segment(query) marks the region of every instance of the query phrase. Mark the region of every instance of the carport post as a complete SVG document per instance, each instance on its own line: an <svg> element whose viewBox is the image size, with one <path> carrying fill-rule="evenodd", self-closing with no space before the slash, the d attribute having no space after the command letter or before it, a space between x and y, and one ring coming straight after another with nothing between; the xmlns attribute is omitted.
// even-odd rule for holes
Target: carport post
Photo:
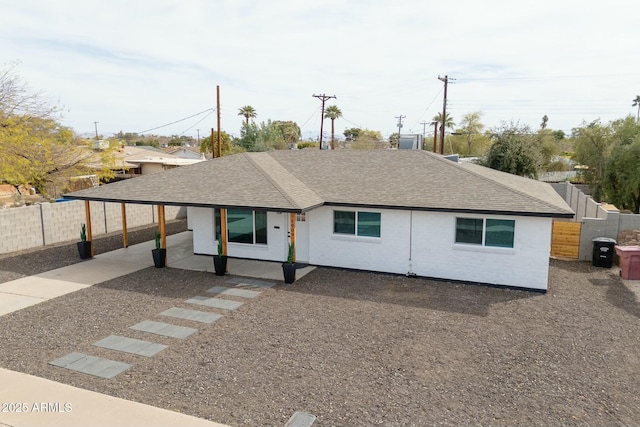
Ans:
<svg viewBox="0 0 640 427"><path fill-rule="evenodd" d="M164 205L158 205L158 217L159 229L161 237L161 247L162 249L166 249L166 233L165 216L165 212Z"/></svg>
<svg viewBox="0 0 640 427"><path fill-rule="evenodd" d="M123 247L126 248L128 247L128 233L127 229L126 210L126 205L125 203L121 203L122 224L123 240Z"/></svg>
<svg viewBox="0 0 640 427"><path fill-rule="evenodd" d="M220 237L222 240L222 254L220 255L226 256L227 254L227 209L220 209L220 224L221 228L220 233Z"/></svg>
<svg viewBox="0 0 640 427"><path fill-rule="evenodd" d="M92 243L92 234L91 219L90 206L90 202L89 200L85 200L85 208L86 222L87 240ZM91 257L95 256L94 255L94 247L93 243L90 247L91 254L90 252Z"/></svg>
<svg viewBox="0 0 640 427"><path fill-rule="evenodd" d="M294 244L294 252L293 260L295 263L296 259L297 246L296 243L296 218L297 214L295 213L290 213L290 242Z"/></svg>

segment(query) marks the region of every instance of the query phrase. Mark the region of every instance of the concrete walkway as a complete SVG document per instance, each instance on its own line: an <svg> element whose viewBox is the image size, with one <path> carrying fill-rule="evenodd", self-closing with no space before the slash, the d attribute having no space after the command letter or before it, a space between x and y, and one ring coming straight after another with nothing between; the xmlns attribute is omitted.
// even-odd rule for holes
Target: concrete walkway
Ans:
<svg viewBox="0 0 640 427"><path fill-rule="evenodd" d="M0 422L0 426L22 427L33 426L118 426L122 425L187 426L224 426L220 424L174 412L77 388L45 379L0 368ZM0 284L0 316L118 277L153 266L151 251L155 243L151 241L96 256L92 259L62 268ZM175 268L214 272L212 257L193 255L191 231L167 236L167 264L169 268ZM283 277L280 263L245 260L228 258L228 274L281 281ZM296 270L298 279L310 272L314 267Z"/></svg>

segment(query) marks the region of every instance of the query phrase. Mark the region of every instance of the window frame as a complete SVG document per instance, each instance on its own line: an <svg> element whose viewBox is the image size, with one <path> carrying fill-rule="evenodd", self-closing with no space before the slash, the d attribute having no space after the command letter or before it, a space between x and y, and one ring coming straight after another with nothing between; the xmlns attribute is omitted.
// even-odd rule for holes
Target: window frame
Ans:
<svg viewBox="0 0 640 427"><path fill-rule="evenodd" d="M232 244L251 245L255 246L258 245L264 246L268 245L268 212L266 211L251 209L235 209L227 209L227 222L226 226L227 242ZM229 214L230 211L251 211L252 215L252 242L231 241L230 237ZM219 238L221 231L218 227L220 223L220 209L216 209L214 225L215 228L216 238ZM259 229L257 227L257 214L264 215L264 226Z"/></svg>
<svg viewBox="0 0 640 427"><path fill-rule="evenodd" d="M510 219L490 217L474 217L456 216L455 219L454 230L455 228L454 237L454 244L463 247L498 249L512 250L515 249L516 219ZM487 222L493 222L491 221L509 222L511 223L512 229L510 240L510 246L491 243L487 244L487 235L488 231ZM467 220L482 221L481 236L481 241L477 243L466 241L458 241L459 231L459 220ZM493 238L488 239L493 242Z"/></svg>
<svg viewBox="0 0 640 427"><path fill-rule="evenodd" d="M333 236L348 237L374 239L380 239L382 230L382 213L377 211L355 210L345 210L333 209ZM352 223L353 232L342 232L336 230L339 228L345 229L345 223L340 227L337 227L336 218L336 213L349 214L353 215L353 225ZM377 228L377 235L366 234L365 229L371 229L371 225L366 226L364 218L360 219L362 213L363 218L366 215L377 215L377 225L373 225L374 229Z"/></svg>

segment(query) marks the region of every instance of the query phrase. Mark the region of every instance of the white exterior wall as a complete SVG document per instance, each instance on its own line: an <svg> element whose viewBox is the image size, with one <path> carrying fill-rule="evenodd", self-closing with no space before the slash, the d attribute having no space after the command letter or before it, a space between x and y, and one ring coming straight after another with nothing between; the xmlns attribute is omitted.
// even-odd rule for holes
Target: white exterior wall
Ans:
<svg viewBox="0 0 640 427"><path fill-rule="evenodd" d="M413 273L422 276L537 289L547 289L552 221L552 218L486 216L465 214L457 216L482 218L515 219L514 248L498 248L473 245L455 244L455 215L451 214L422 212L413 212L413 229L414 233L412 254L413 262Z"/></svg>
<svg viewBox="0 0 640 427"><path fill-rule="evenodd" d="M287 256L288 214L267 212L267 245L258 244L252 245L228 242L227 247L227 255L231 257L277 261L285 261ZM194 254L217 255L217 242L214 235L215 223L215 209L192 207L189 211L190 218L189 222L193 230L193 238Z"/></svg>
<svg viewBox="0 0 640 427"><path fill-rule="evenodd" d="M338 235L333 234L333 210L359 210L346 207L321 207L307 213L307 222L309 226L309 264L402 274L414 274L420 276L544 290L547 290L552 219L546 218L461 214L457 216L515 220L514 248L502 248L455 244L455 214L416 211L361 209L371 212L381 212L381 238ZM286 257L288 230L288 214L268 212L268 245L228 244L228 255L232 257L278 261L283 261ZM217 250L213 235L214 225L214 210L206 208L190 208L190 219L194 232L194 253L216 255Z"/></svg>
<svg viewBox="0 0 640 427"><path fill-rule="evenodd" d="M309 262L312 264L405 274L409 273L421 276L538 289L547 289L552 219L548 218L487 216L498 219L515 219L514 248L494 248L455 244L455 214L366 209L372 212L381 212L381 238L368 238L333 234L333 207L322 207L307 214L310 230ZM484 216L464 214L459 216L482 218ZM341 206L340 210L350 210Z"/></svg>
<svg viewBox="0 0 640 427"><path fill-rule="evenodd" d="M376 238L338 235L333 235L333 210L357 210L346 207L335 208L331 207L322 207L307 213L307 219L309 226L309 264L320 265L404 274L408 272L409 266L409 253L410 215L409 211L389 210L361 209L370 212L381 212L381 238Z"/></svg>

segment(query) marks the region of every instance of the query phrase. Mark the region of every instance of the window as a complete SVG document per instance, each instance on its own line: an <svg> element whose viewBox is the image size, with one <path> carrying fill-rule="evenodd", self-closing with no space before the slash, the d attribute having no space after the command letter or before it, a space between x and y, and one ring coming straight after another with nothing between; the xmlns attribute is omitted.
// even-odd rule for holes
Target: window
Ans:
<svg viewBox="0 0 640 427"><path fill-rule="evenodd" d="M371 212L339 211L334 211L334 234L345 234L368 237L380 237L380 231L381 213Z"/></svg>
<svg viewBox="0 0 640 427"><path fill-rule="evenodd" d="M455 242L459 243L481 245L491 247L495 247L514 248L514 240L515 220L471 218L456 218L456 229Z"/></svg>
<svg viewBox="0 0 640 427"><path fill-rule="evenodd" d="M255 211L247 209L227 209L227 225L228 241L234 243L257 244L267 244L267 213L264 211Z"/></svg>

